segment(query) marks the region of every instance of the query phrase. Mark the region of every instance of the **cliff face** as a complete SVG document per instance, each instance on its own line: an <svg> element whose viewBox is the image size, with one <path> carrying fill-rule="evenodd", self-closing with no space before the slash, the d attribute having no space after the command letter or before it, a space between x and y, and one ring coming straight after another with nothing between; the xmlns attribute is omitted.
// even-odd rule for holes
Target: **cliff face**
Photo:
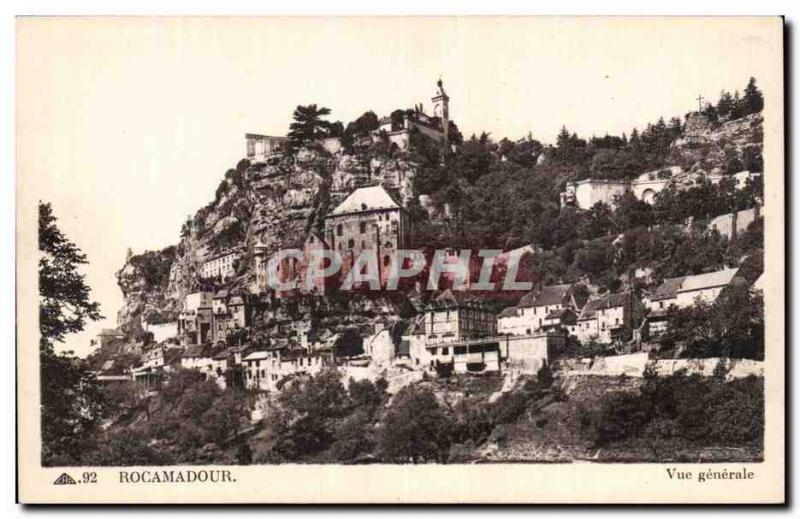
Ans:
<svg viewBox="0 0 800 519"><path fill-rule="evenodd" d="M175 319L186 294L204 287L199 275L202 264L214 254L233 247L242 247L242 257L236 266L236 274L226 282L227 287L247 290L254 278L253 250L256 243L266 244L268 254L282 248L296 247L312 232L323 234L325 216L352 191L361 185L379 183L396 193L405 204L411 200L416 167L402 152L391 156L371 148L351 153L339 152L332 154L322 149L303 149L298 151L294 157L285 157L273 163L251 165L243 160L235 169L229 170L218 188L215 200L199 210L182 228L178 244L159 251L129 256L121 270L117 273L118 284L124 295L124 303L117 316L118 326L131 334L139 330L143 322L157 322Z"/></svg>
<svg viewBox="0 0 800 519"><path fill-rule="evenodd" d="M763 115L759 112L739 119L713 124L703 117L691 116L687 122L683 135L672 143L670 151L670 163L682 166L684 170L700 169L709 173L737 172L732 170L754 170L759 168L763 147Z"/></svg>
<svg viewBox="0 0 800 519"><path fill-rule="evenodd" d="M170 269L177 256L176 247L170 246L160 251L154 252L148 252L135 256L129 253L124 266L116 275L119 286L123 293L124 302L117 315L118 324L123 331L133 335L141 331L141 323L145 321L155 323L173 320L177 315L178 309L167 293L167 287Z"/></svg>

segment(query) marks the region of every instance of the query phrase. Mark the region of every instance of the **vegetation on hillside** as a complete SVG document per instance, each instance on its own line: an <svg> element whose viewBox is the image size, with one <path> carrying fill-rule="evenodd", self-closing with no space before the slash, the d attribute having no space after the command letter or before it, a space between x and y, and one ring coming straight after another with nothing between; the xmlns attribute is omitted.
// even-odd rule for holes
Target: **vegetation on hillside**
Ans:
<svg viewBox="0 0 800 519"><path fill-rule="evenodd" d="M653 460L662 460L680 453L688 458L681 461L696 461L690 453L704 446L732 446L760 451L763 444L764 422L764 397L763 378L751 377L729 381L724 381L724 370L718 368L714 377L687 375L681 371L666 377L657 377L653 371L646 371L644 382L638 391L607 393L596 408L584 411L580 416L582 430L596 447L631 452L638 447L648 451Z"/></svg>

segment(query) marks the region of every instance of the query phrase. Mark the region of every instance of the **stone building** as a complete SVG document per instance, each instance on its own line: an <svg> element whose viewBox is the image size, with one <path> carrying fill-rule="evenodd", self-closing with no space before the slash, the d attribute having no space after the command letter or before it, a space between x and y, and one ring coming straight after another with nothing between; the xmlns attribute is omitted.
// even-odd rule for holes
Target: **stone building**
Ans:
<svg viewBox="0 0 800 519"><path fill-rule="evenodd" d="M288 147L290 140L286 137L262 135L259 134L245 133L246 147L246 157L251 163L264 163L274 156L280 155L284 153Z"/></svg>
<svg viewBox="0 0 800 519"><path fill-rule="evenodd" d="M599 202L609 205L613 210L616 198L621 196L625 193L630 190L630 182L622 180L585 179L580 181L567 183L565 192L562 192L560 198L562 206L567 205L574 205L580 209L589 209Z"/></svg>
<svg viewBox="0 0 800 519"><path fill-rule="evenodd" d="M185 337L190 344L202 344L207 343L213 340L213 312L212 307L213 295L209 292L194 292L186 295L183 310L179 313L177 330L179 335Z"/></svg>
<svg viewBox="0 0 800 519"><path fill-rule="evenodd" d="M495 315L490 311L479 301L467 300L463 293L448 289L435 298L425 309L425 332L428 347L474 338L497 335L497 323Z"/></svg>
<svg viewBox="0 0 800 519"><path fill-rule="evenodd" d="M277 264L275 273L277 282L284 283L296 282L296 288L289 290L275 290L275 298L281 298L298 294L315 295L324 295L332 287L332 279L313 274L316 272L321 272L326 265L325 260L322 255L323 251L330 250L327 242L317 234L312 232L303 241L289 240L282 250L292 250L300 252L285 255ZM254 260L255 282L253 288L256 293L265 293L269 287L269 250L267 246L258 244L254 248ZM306 282L311 274L310 285Z"/></svg>
<svg viewBox="0 0 800 519"><path fill-rule="evenodd" d="M373 132L372 137L373 142L385 135L390 142L401 150L408 150L410 143L410 136L412 131L417 130L427 137L441 144L445 147L449 146L450 139L449 130L450 121L449 112L449 97L444 89L441 78L437 83L437 91L431 99L433 106L433 115L431 116L423 112L421 104L413 110L406 111L400 118L385 117L380 120L378 129Z"/></svg>
<svg viewBox="0 0 800 519"><path fill-rule="evenodd" d="M522 297L517 305L505 309L498 316L498 332L502 334L517 335L529 335L538 332L547 326L552 327L557 323L568 329L572 325L569 310L574 317L579 313L587 299L577 292L578 285L568 284L546 286L530 292Z"/></svg>
<svg viewBox="0 0 800 519"><path fill-rule="evenodd" d="M243 329L250 324L247 302L243 296L230 294L228 290L222 289L213 295L212 304L212 342L216 344L220 341L225 341L232 332Z"/></svg>
<svg viewBox="0 0 800 519"><path fill-rule="evenodd" d="M616 206L616 199L629 191L635 198L649 204L653 204L657 195L671 185L679 189L685 189L695 186L699 181L706 180L716 185L726 178L730 178L734 183L737 189L743 189L761 174L744 171L728 176L715 173L706 173L702 171L685 171L679 166L671 166L643 173L632 180L622 180L586 179L575 182L568 182L564 190L560 195L560 206L572 205L580 209L589 209L599 202L609 205L613 210Z"/></svg>
<svg viewBox="0 0 800 519"><path fill-rule="evenodd" d="M213 364L211 347L202 345L194 345L186 348L186 350L182 353L179 366L183 369L194 369L200 371L208 376L212 375L212 366Z"/></svg>
<svg viewBox="0 0 800 519"><path fill-rule="evenodd" d="M125 339L125 334L117 329L113 329L103 328L98 335L95 344L99 344L100 350L107 353L113 349L113 345Z"/></svg>
<svg viewBox="0 0 800 519"><path fill-rule="evenodd" d="M618 341L627 341L633 337L633 331L641 325L645 312L644 306L639 298L631 292L623 292L621 293L607 294L598 298L590 300L585 304L577 320L575 334L580 341L584 343L594 340L601 343L610 343Z"/></svg>
<svg viewBox="0 0 800 519"><path fill-rule="evenodd" d="M332 354L328 351L312 351L301 348L273 347L266 350L254 351L242 358L244 384L246 388L267 391L276 390L278 383L286 377L299 374L316 375L327 366L333 365Z"/></svg>
<svg viewBox="0 0 800 519"><path fill-rule="evenodd" d="M144 320L143 325L143 330L152 333L154 342L163 342L178 335L178 325L177 321L153 323Z"/></svg>
<svg viewBox="0 0 800 519"><path fill-rule="evenodd" d="M238 261L242 256L242 251L237 248L222 251L209 257L202 265L200 270L202 278L214 278L218 277L223 281L235 273L236 266Z"/></svg>
<svg viewBox="0 0 800 519"><path fill-rule="evenodd" d="M342 262L341 275L342 279L347 275L362 251L371 251L377 255L381 286L385 285L397 250L408 247L410 231L410 221L406 211L381 185L356 189L337 207L329 214L325 221L325 234L327 246L339 253Z"/></svg>

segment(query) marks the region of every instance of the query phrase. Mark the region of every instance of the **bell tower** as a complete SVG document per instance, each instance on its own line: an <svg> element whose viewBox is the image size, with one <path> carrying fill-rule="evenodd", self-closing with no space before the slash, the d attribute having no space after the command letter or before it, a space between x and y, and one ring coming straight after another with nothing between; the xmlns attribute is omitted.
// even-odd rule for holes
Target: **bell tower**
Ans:
<svg viewBox="0 0 800 519"><path fill-rule="evenodd" d="M440 78L437 83L437 91L434 97L432 97L433 107L433 115L440 118L441 120L445 146L449 146L449 139L448 135L449 131L449 98L444 89L442 79Z"/></svg>

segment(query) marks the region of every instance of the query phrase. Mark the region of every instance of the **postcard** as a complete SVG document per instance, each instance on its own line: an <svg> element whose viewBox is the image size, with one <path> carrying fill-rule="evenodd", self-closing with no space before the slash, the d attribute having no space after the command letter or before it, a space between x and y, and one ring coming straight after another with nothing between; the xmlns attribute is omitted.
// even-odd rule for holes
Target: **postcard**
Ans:
<svg viewBox="0 0 800 519"><path fill-rule="evenodd" d="M783 20L778 17L519 17L18 17L16 82L18 497L22 503L614 503L781 503L785 501L784 173Z"/></svg>

